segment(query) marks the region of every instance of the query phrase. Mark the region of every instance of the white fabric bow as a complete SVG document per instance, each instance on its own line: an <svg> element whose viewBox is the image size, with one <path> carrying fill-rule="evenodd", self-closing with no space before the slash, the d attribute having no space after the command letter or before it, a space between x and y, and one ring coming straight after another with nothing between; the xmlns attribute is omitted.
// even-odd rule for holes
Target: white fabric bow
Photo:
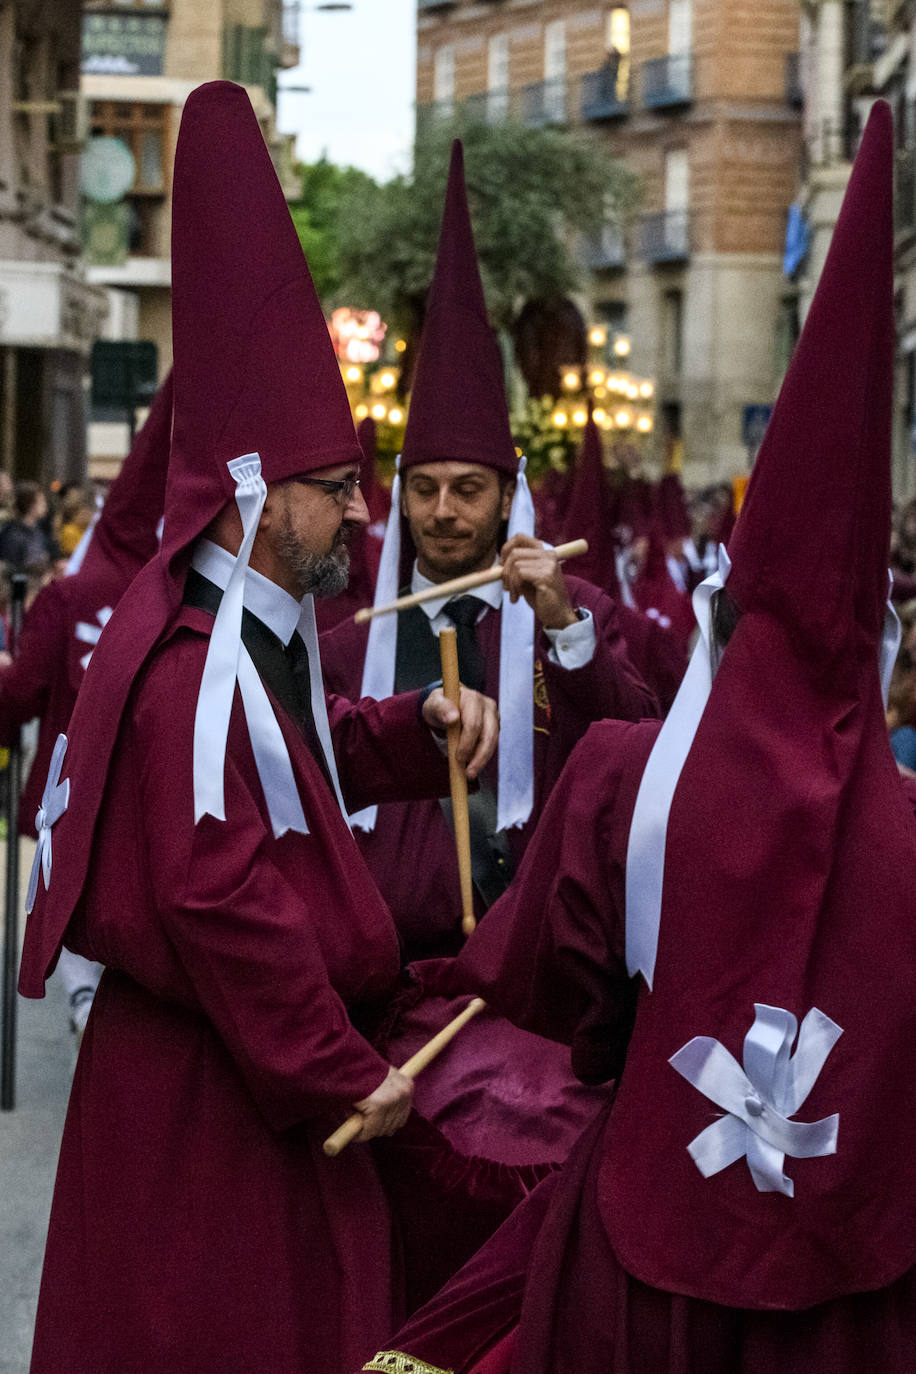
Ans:
<svg viewBox="0 0 916 1374"><path fill-rule="evenodd" d="M710 605L713 595L723 588L732 567L724 545L718 545L718 569L694 590L692 603L700 633L680 689L653 746L640 783L629 832L626 867L626 962L630 977L641 971L650 990L652 986L658 943L668 819L676 787L710 694L713 676L711 642Z"/></svg>
<svg viewBox="0 0 916 1374"><path fill-rule="evenodd" d="M196 707L193 744L193 772L195 824L206 814L225 821L224 779L226 748L235 687L238 681L256 765L275 838L289 830L309 834L285 741L261 679L240 639L245 581L250 555L267 494L259 457L255 452L231 461L227 466L236 483L235 497L242 520L243 538L213 625Z"/></svg>
<svg viewBox="0 0 916 1374"><path fill-rule="evenodd" d="M796 1017L784 1009L755 1003L755 1020L744 1041L743 1069L720 1042L708 1036L694 1037L668 1061L695 1088L729 1114L711 1124L686 1146L703 1177L709 1177L745 1156L757 1190L794 1196L794 1183L783 1172L785 1156L808 1159L837 1152L838 1113L809 1124L790 1120L806 1100L832 1048L843 1030L816 1007L803 1020L795 1054L790 1053L797 1029Z"/></svg>
<svg viewBox="0 0 916 1374"><path fill-rule="evenodd" d="M53 752L39 810L36 815L35 822L38 840L29 882L26 900L26 913L31 914L36 900L40 873L43 873L45 889L49 887L52 868L52 828L68 808L70 793L70 779L60 781L61 769L68 742L66 734L59 734Z"/></svg>

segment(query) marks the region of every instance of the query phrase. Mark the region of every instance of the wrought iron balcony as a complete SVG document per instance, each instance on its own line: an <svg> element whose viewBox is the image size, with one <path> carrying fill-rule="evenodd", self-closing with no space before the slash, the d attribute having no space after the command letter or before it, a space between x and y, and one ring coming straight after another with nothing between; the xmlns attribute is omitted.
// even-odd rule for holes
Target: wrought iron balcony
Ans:
<svg viewBox="0 0 916 1374"><path fill-rule="evenodd" d="M598 70L584 74L581 81L581 93L580 108L581 116L584 120L597 122L625 117L629 112L629 92L626 88L621 95L621 83L618 72L611 64Z"/></svg>
<svg viewBox="0 0 916 1374"><path fill-rule="evenodd" d="M567 121L567 84L564 78L528 84L522 88L520 116L522 122L529 127L540 127L563 124Z"/></svg>
<svg viewBox="0 0 916 1374"><path fill-rule="evenodd" d="M586 266L592 270L598 271L619 270L626 266L626 257L624 237L620 226L614 223L605 225L599 234L586 237L583 242L583 257Z"/></svg>
<svg viewBox="0 0 916 1374"><path fill-rule="evenodd" d="M681 107L693 102L693 59L691 53L679 53L647 61L642 66L642 104L647 109L667 109Z"/></svg>
<svg viewBox="0 0 916 1374"><path fill-rule="evenodd" d="M660 212L644 216L640 225L640 244L642 255L647 262L656 265L686 261L690 255L689 230L689 216L686 210Z"/></svg>
<svg viewBox="0 0 916 1374"><path fill-rule="evenodd" d="M510 93L507 88L475 93L465 98L462 103L462 109L469 120L494 125L504 122L510 115Z"/></svg>
<svg viewBox="0 0 916 1374"><path fill-rule="evenodd" d="M801 80L800 59L800 53L788 53L785 60L785 97L786 103L799 109L804 104L804 93Z"/></svg>

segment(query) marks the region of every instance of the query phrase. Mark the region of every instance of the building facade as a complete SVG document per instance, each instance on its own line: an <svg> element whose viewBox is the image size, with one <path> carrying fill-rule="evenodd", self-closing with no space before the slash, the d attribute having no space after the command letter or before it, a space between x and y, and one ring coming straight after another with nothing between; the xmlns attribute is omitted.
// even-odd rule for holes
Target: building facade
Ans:
<svg viewBox="0 0 916 1374"><path fill-rule="evenodd" d="M81 142L79 83L81 0L0 0L0 467L15 477L48 481L82 477L85 470L85 376L88 354L106 311L105 294L88 284L80 263L79 214L79 153Z"/></svg>
<svg viewBox="0 0 916 1374"><path fill-rule="evenodd" d="M157 344L160 381L171 363L171 176L182 108L189 93L203 82L222 77L246 85L284 187L293 195L298 189L292 178L292 140L276 133L276 71L298 64L299 4L273 0L85 0L81 86L87 113L93 169L84 179L83 235L90 281L106 291L110 306L105 333L107 338L148 340ZM113 476L127 447L127 426L103 411L95 411L90 429L90 468L95 476ZM116 139L131 154L127 159L111 142Z"/></svg>
<svg viewBox="0 0 916 1374"><path fill-rule="evenodd" d="M796 289L782 274L788 208L796 195L801 145L801 100L798 82L800 12L797 0L636 0L626 6L595 0L418 0L417 118L432 117L466 101L489 120L515 116L527 122L583 126L604 141L642 177L644 197L636 223L608 225L600 240L587 246L586 306L592 322L630 336L632 371L657 380L656 442L661 450L681 439L691 483L728 478L744 470L759 434L748 432L749 418L764 415L778 388L793 330Z"/></svg>

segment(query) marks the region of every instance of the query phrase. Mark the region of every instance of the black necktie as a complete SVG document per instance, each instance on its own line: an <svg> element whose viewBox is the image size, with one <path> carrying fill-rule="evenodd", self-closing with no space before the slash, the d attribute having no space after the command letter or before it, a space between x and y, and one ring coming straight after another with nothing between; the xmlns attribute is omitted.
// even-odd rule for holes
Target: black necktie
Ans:
<svg viewBox="0 0 916 1374"><path fill-rule="evenodd" d="M295 691L296 715L313 755L332 791L334 791L325 756L316 726L312 707L310 663L307 648L299 632L295 631L284 651Z"/></svg>
<svg viewBox="0 0 916 1374"><path fill-rule="evenodd" d="M487 603L480 598L470 595L465 595L448 602L443 608L443 613L455 623L460 678L464 685L477 691L483 691L486 683L486 663L477 639L476 624L482 610L487 609Z"/></svg>

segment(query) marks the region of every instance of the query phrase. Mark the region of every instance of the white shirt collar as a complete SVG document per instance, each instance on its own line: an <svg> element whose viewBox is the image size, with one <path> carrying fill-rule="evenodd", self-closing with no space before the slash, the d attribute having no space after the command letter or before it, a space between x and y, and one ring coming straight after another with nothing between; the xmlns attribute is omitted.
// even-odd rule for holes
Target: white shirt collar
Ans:
<svg viewBox="0 0 916 1374"><path fill-rule="evenodd" d="M503 586L500 580L492 582L473 588L469 594L479 598L495 609L499 609L502 604ZM447 602L454 598L446 596L421 603L421 607L431 621L439 615ZM420 573L415 560L411 580L411 591L415 593L436 585Z"/></svg>
<svg viewBox="0 0 916 1374"><path fill-rule="evenodd" d="M246 572L243 602L246 609L267 627L287 646L298 624L302 610L301 604L280 586L249 567ZM201 538L196 545L191 562L193 568L222 590L226 589L236 559L228 550L205 538Z"/></svg>

